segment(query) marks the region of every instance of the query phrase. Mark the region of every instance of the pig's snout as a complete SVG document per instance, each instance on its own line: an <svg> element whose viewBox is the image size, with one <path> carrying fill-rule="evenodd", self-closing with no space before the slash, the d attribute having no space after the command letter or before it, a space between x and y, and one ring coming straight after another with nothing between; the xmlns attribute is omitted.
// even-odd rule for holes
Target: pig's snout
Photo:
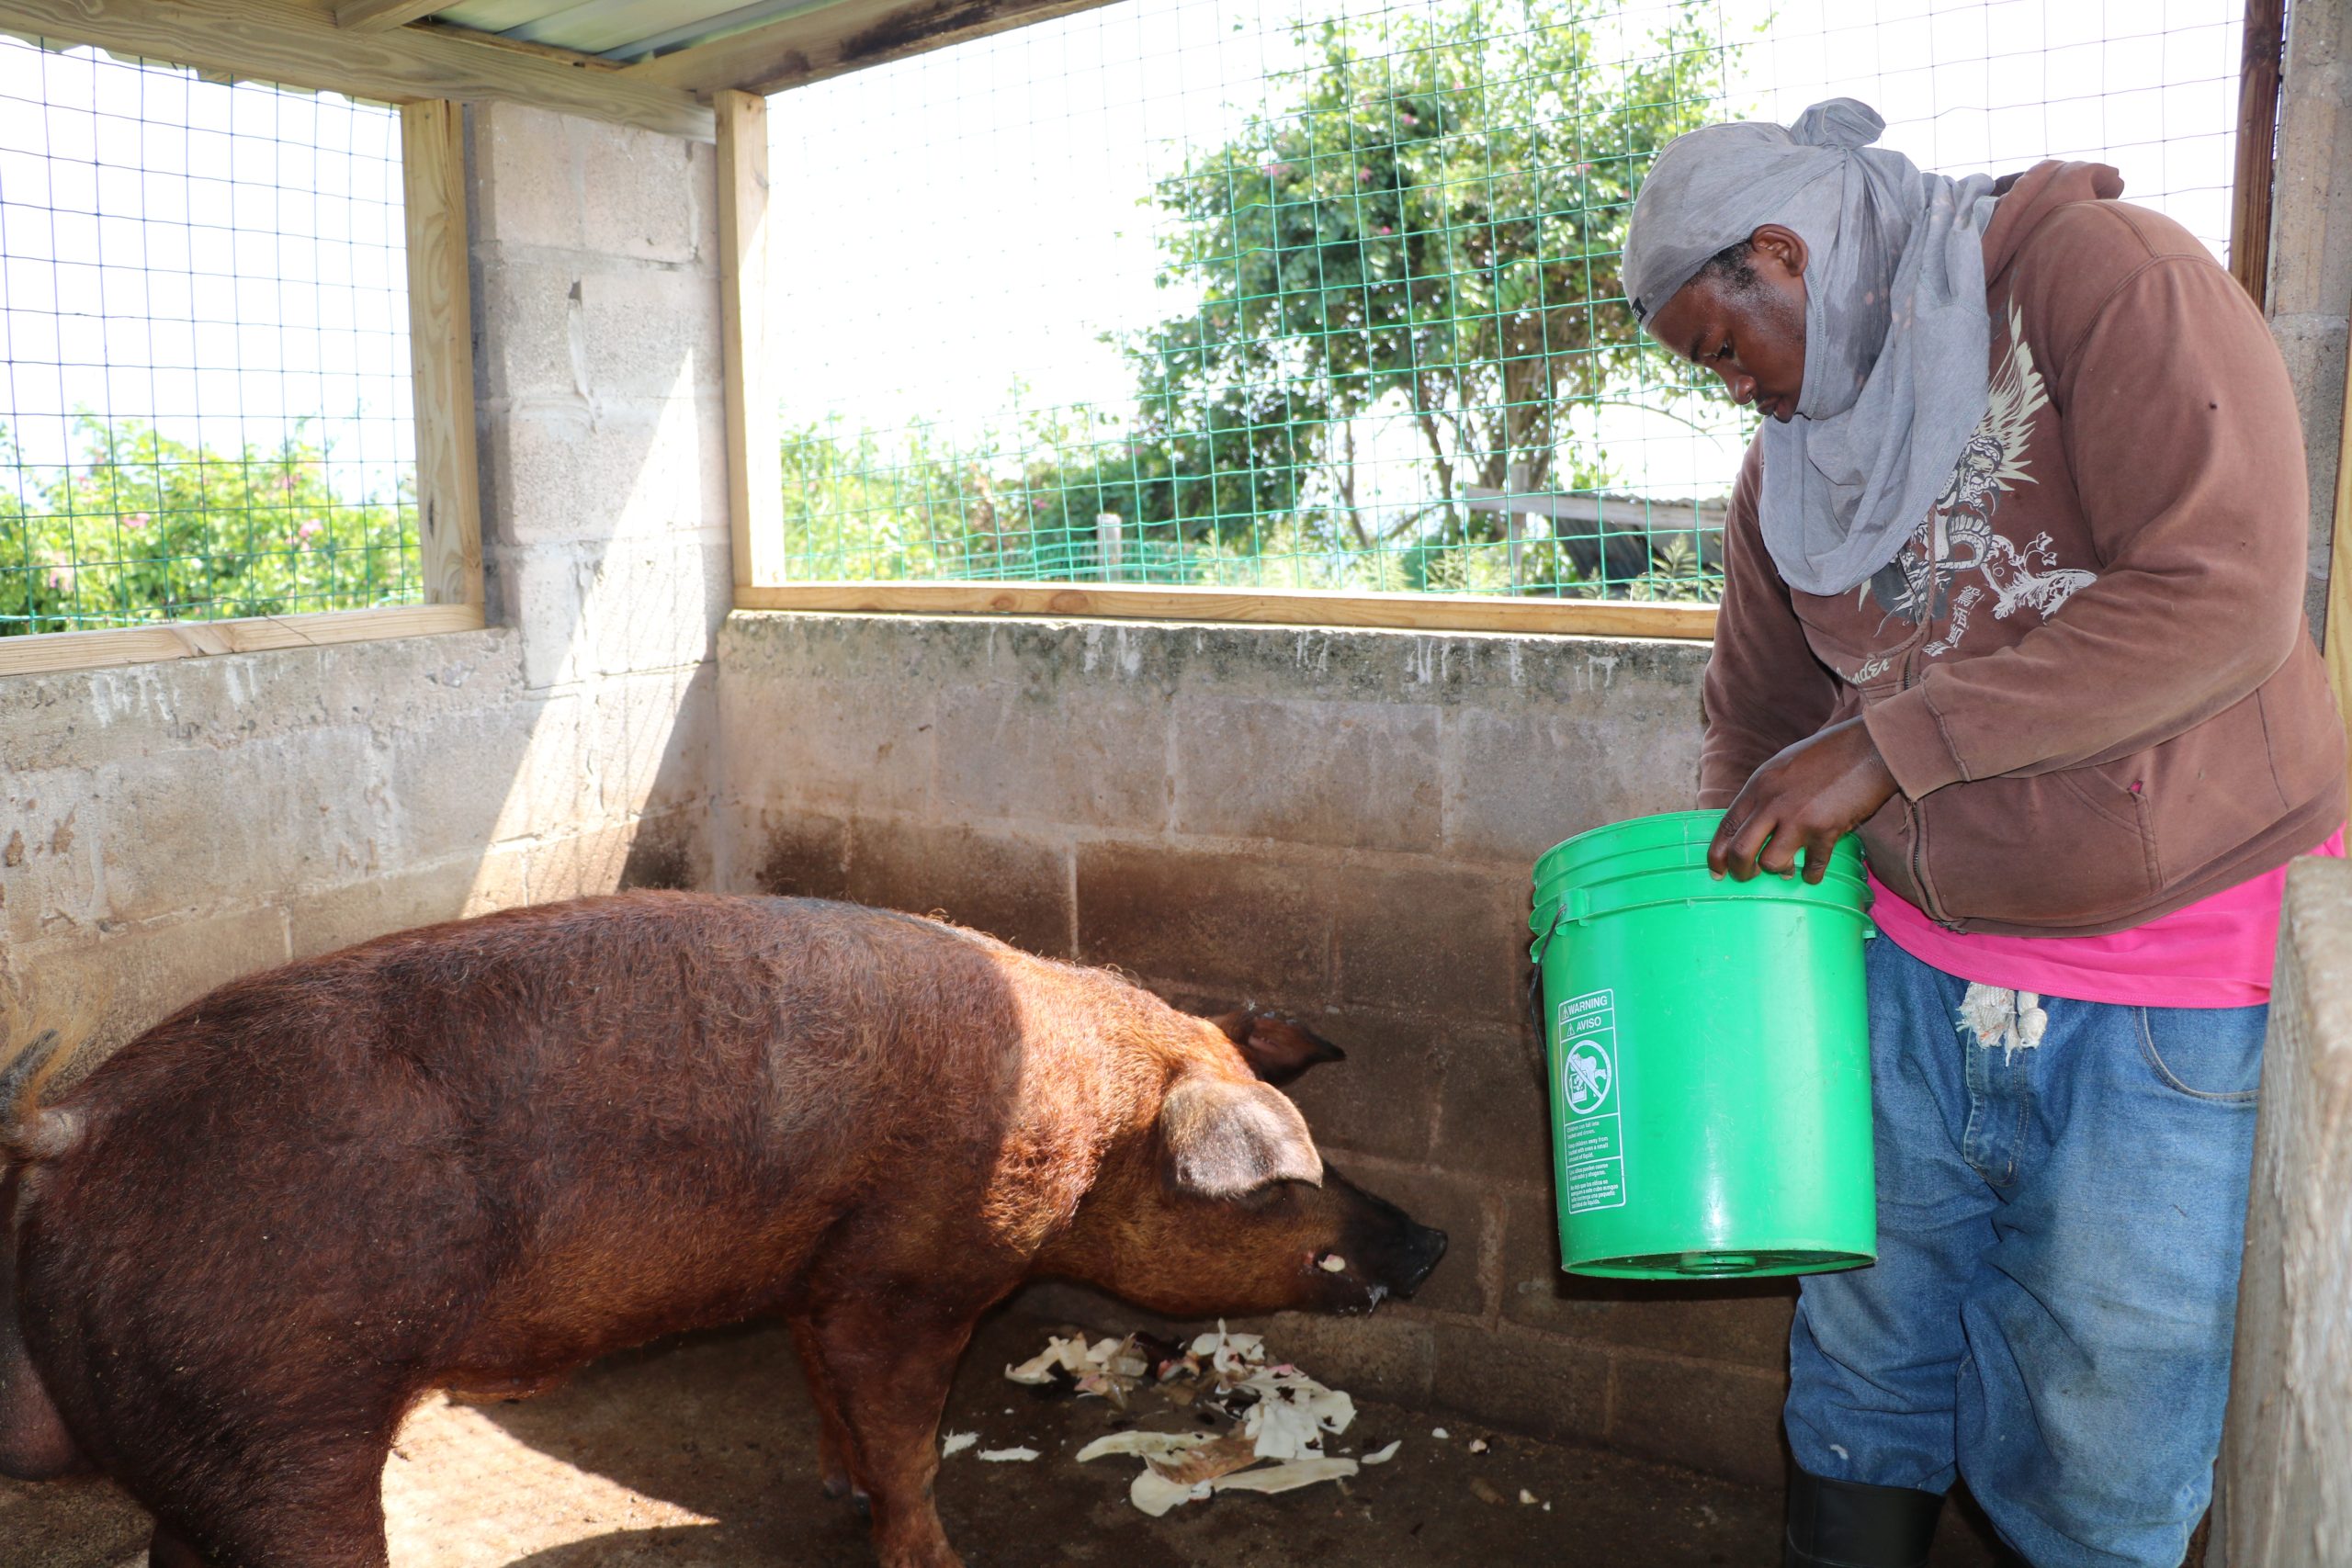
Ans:
<svg viewBox="0 0 2352 1568"><path fill-rule="evenodd" d="M1385 1299L1411 1297L1429 1277L1447 1250L1448 1238L1444 1231L1419 1224L1399 1208L1329 1173L1326 1181L1353 1212L1341 1230L1340 1248L1349 1265L1332 1280L1338 1289L1329 1305L1342 1313L1371 1311Z"/></svg>
<svg viewBox="0 0 2352 1568"><path fill-rule="evenodd" d="M1397 1280L1391 1287L1392 1293L1401 1299L1409 1299L1442 1258L1448 1245L1447 1233L1408 1221L1408 1238L1400 1251L1404 1265Z"/></svg>

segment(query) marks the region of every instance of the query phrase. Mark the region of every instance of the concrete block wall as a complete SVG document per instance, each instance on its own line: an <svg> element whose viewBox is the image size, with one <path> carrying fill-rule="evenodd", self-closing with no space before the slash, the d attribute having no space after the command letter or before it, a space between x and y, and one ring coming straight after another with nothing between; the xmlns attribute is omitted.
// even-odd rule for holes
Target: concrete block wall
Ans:
<svg viewBox="0 0 2352 1568"><path fill-rule="evenodd" d="M2206 1568L2287 1568L2352 1561L2352 863L2312 859L2292 867L2282 920L2278 968L2266 1050L2228 1420L2219 1470L2216 1520Z"/></svg>
<svg viewBox="0 0 2352 1568"><path fill-rule="evenodd" d="M717 628L731 600L718 340L715 163L708 146L500 105L469 117L479 434L492 630L0 679L0 1050L51 1021L90 1043L77 1068L224 978L435 919L631 884L691 885L706 880Z"/></svg>
<svg viewBox="0 0 2352 1568"><path fill-rule="evenodd" d="M1286 1319L1272 1326L1278 1348L1348 1386L1539 1433L1600 1443L1763 1483L1781 1475L1778 1417L1792 1292L1784 1285L1629 1286L1571 1279L1558 1271L1540 1050L1522 1016L1530 868L1539 852L1571 833L1632 814L1688 807L1695 785L1702 646L1397 632L752 613L731 616L720 637L717 873L723 887L846 897L950 917L1041 953L1121 967L1174 1001L1205 1010L1249 1002L1289 1010L1349 1049L1350 1059L1302 1079L1295 1093L1334 1166L1452 1234L1450 1256L1418 1302L1361 1320ZM1031 1303L1105 1328L1151 1321L1109 1300L1054 1286Z"/></svg>

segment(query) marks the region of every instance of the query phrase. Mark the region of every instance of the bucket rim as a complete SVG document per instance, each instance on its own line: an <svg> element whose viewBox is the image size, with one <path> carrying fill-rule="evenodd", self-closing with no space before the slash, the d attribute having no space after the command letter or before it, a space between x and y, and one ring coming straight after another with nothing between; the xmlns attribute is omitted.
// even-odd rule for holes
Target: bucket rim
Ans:
<svg viewBox="0 0 2352 1568"><path fill-rule="evenodd" d="M1592 888L1637 876L1668 876L1694 873L1705 875L1703 858L1676 865L1651 865L1603 874L1609 863L1633 856L1705 849L1724 815L1720 810L1666 813L1631 818L1590 829L1555 844L1536 859L1531 878L1536 903L1555 902L1571 887ZM1817 886L1795 879L1770 878L1785 888L1792 880L1797 900L1858 908L1867 902L1866 863L1859 837L1849 834L1837 843L1825 881ZM1702 897L1730 899L1749 897L1764 877L1746 883L1716 883L1711 878Z"/></svg>

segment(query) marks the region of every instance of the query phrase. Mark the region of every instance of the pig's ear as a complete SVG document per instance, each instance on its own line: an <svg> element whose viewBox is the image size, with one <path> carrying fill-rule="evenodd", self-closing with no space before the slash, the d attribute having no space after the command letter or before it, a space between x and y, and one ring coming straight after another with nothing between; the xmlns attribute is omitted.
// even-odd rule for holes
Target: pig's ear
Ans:
<svg viewBox="0 0 2352 1568"><path fill-rule="evenodd" d="M1233 1081L1195 1075L1179 1079L1167 1092L1159 1116L1168 1180L1175 1190L1214 1199L1238 1198L1285 1179L1320 1185L1324 1168L1301 1113L1288 1099L1266 1085Z"/></svg>
<svg viewBox="0 0 2352 1568"><path fill-rule="evenodd" d="M1290 1083L1317 1064L1343 1060L1346 1055L1340 1047L1293 1023L1272 1015L1243 1010L1217 1016L1210 1021L1238 1046L1261 1081L1279 1087Z"/></svg>

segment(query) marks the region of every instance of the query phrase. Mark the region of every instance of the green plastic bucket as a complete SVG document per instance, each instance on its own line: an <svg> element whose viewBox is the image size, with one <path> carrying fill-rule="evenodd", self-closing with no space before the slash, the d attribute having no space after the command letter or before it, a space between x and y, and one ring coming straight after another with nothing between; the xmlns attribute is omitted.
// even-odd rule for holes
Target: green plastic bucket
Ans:
<svg viewBox="0 0 2352 1568"><path fill-rule="evenodd" d="M1638 818L1582 834L1549 850L1534 867L1533 950L1544 996L1563 1267L1578 1274L1651 1279L1786 1275L1857 1267L1875 1260L1875 1201L1864 971L1868 893L1858 842L1841 841L1820 886L1765 874L1745 884L1711 877L1705 855L1722 813L1694 811Z"/></svg>

